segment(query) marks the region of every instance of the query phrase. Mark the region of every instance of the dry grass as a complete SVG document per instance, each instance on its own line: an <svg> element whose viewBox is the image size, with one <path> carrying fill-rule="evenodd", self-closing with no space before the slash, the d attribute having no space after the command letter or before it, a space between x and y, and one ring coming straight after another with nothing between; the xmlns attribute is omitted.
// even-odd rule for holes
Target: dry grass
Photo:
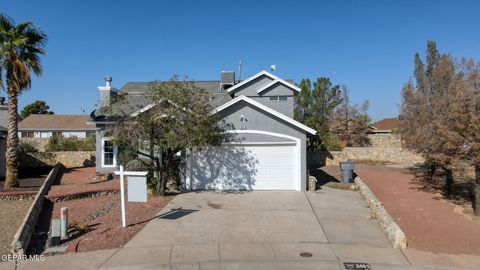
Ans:
<svg viewBox="0 0 480 270"><path fill-rule="evenodd" d="M17 201L0 201L0 254L5 254L9 253L11 243L12 243L14 236L25 216L28 209L33 201L21 200Z"/></svg>

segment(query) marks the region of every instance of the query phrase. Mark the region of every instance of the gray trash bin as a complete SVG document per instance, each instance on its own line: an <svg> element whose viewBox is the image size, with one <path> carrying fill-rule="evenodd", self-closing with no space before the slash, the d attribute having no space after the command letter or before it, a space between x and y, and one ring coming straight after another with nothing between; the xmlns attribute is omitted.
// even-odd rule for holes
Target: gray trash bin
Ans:
<svg viewBox="0 0 480 270"><path fill-rule="evenodd" d="M342 161L344 162L340 162L340 166L341 172L342 182L347 183L352 183L353 181L353 171L355 168L355 162L351 161Z"/></svg>

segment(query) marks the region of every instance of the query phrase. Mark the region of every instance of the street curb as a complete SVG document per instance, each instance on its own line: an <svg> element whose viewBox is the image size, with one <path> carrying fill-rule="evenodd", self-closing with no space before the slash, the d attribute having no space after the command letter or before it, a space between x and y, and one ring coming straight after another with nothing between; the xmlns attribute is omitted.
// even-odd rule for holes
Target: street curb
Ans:
<svg viewBox="0 0 480 270"><path fill-rule="evenodd" d="M44 197L49 190L53 182L57 177L59 173L63 166L60 162L57 162L46 178L35 197L26 215L18 229L16 233L13 241L11 245L11 253L13 254L24 255L29 244L32 235L35 229L36 224L43 207L45 198Z"/></svg>
<svg viewBox="0 0 480 270"><path fill-rule="evenodd" d="M383 206L380 200L378 200L371 190L368 187L358 175L354 180L358 187L360 192L366 200L372 213L377 220L381 228L384 232L389 240L392 244L394 248L407 249L407 239L405 234L398 224L394 220L391 216Z"/></svg>

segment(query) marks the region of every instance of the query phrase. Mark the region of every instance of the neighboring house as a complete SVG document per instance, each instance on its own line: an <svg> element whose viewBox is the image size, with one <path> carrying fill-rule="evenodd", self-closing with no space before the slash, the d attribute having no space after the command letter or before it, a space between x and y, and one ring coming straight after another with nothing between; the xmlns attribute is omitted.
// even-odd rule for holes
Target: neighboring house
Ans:
<svg viewBox="0 0 480 270"><path fill-rule="evenodd" d="M289 82L267 72L262 71L239 83L235 82L234 72L222 72L222 79L218 81L194 81L195 85L209 92L211 97L211 104L220 121L224 120L233 126L231 133L235 134L235 142L224 143L221 147L208 147L201 151L185 154L185 165L182 172L185 189L244 189L267 190L305 190L307 178L306 167L306 133L314 134L317 132L293 119L294 97L301 89ZM114 123L115 115L104 112L119 109L125 110L124 105L112 103L112 97L121 94L131 103L147 109L152 103L145 95L149 83L127 83L119 91L111 86L111 77L106 77L106 85L99 87L101 106L112 108L108 110L102 109L92 112L92 122L97 128L97 172L111 172L117 169L118 148L104 136L105 127Z"/></svg>
<svg viewBox="0 0 480 270"><path fill-rule="evenodd" d="M95 136L95 127L85 123L91 118L85 115L59 115L37 114L32 114L21 121L18 125L18 134L20 138L42 138L47 139L55 135L66 137L73 137L84 138L92 136Z"/></svg>
<svg viewBox="0 0 480 270"><path fill-rule="evenodd" d="M387 133L398 132L400 129L400 120L397 118L385 118L371 125L370 128L371 128L368 133L373 134L378 134Z"/></svg>
<svg viewBox="0 0 480 270"><path fill-rule="evenodd" d="M6 138L7 134L8 118L8 114L7 105L5 102L5 97L0 97L0 178L4 178L6 174L6 162L5 157L6 159L5 153L6 155Z"/></svg>

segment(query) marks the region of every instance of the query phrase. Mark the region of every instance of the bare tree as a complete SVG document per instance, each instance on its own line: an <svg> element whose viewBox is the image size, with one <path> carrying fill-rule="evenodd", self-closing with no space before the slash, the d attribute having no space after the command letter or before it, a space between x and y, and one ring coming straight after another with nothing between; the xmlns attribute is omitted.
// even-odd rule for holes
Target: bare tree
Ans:
<svg viewBox="0 0 480 270"><path fill-rule="evenodd" d="M364 101L361 105L351 103L349 95L349 90L346 86L342 86L342 100L340 105L335 109L333 120L330 127L340 140L343 141L346 146L365 146L370 143L366 134L369 128L370 118L367 113L369 105L369 101Z"/></svg>

